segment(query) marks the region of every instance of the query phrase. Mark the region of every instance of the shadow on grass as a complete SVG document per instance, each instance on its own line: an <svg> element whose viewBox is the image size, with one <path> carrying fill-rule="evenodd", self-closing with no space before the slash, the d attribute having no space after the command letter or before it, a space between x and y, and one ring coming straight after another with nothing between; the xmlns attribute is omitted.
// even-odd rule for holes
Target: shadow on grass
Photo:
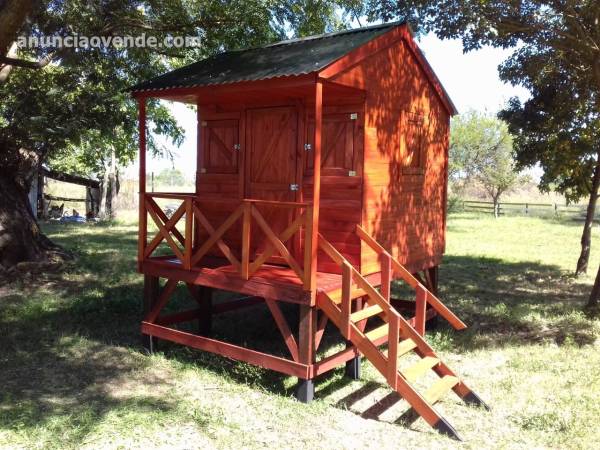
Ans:
<svg viewBox="0 0 600 450"><path fill-rule="evenodd" d="M89 234L82 228L53 225L49 229L56 241L78 254L79 259L69 273L45 275L22 285L13 285L0 291L0 376L3 383L0 404L0 427L13 429L35 427L63 418L73 430L72 442L78 443L111 411L128 408L168 411L176 408L176 401L147 395L124 399L114 395L110 387L124 379L133 371L150 364L149 359L127 349L141 351L139 326L142 312L142 278L135 273L136 236L133 228L124 230L104 227L101 234ZM456 351L546 341L584 345L594 341L594 324L582 315L581 307L589 287L575 283L555 266L531 263L512 263L496 259L459 256L447 256L440 270L441 299L471 327L463 333L456 333L446 328L429 335L435 347L446 345ZM287 350L269 312L263 304L246 309L217 316L213 324L214 336L232 343L287 357ZM169 343L161 343L160 349L168 357L185 364L201 366L228 379L282 395L290 395L293 386L288 377L273 372ZM317 384L317 395L323 399L352 382L337 370ZM326 352L343 344L338 332L329 324L320 352ZM282 308L294 332L298 324L297 307L283 304ZM176 294L173 306L182 307L191 301L182 286ZM159 390L168 380L151 377L143 381ZM358 398L355 394L345 402L354 402ZM375 407L371 415L379 415L379 407ZM367 383L363 389L370 390L374 385ZM338 407L347 408L348 404L341 401Z"/></svg>
<svg viewBox="0 0 600 450"><path fill-rule="evenodd" d="M22 438L45 442L44 446L78 447L97 427L107 414L132 411L166 412L176 408L175 400L168 397L150 396L123 392L122 387L134 371L142 371L150 362L141 355L135 355L123 348L111 347L120 324L109 327L109 320L128 310L111 302L94 301L89 306L97 308L82 308L83 304L76 300L63 303L59 299L42 301L38 296L8 295L0 298L0 377L2 384L0 395L0 428L23 434ZM153 376L143 376L144 383L154 387L149 390L160 391L167 380ZM85 337L93 327L103 339L91 340Z"/></svg>
<svg viewBox="0 0 600 450"><path fill-rule="evenodd" d="M588 320L583 312L583 305L590 289L587 285L575 282L574 278L555 266L529 262L507 262L499 259L464 256L446 256L440 270L440 298L470 326L465 332L459 333L455 341L459 347L469 349L550 341L560 344L567 342L579 345L592 344L596 338L597 328L593 321Z"/></svg>

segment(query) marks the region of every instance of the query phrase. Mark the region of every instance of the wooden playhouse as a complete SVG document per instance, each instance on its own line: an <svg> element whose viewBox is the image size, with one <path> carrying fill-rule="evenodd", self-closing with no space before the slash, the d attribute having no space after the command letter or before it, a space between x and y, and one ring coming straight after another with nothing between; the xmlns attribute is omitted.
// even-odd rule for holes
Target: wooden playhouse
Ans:
<svg viewBox="0 0 600 450"><path fill-rule="evenodd" d="M466 327L437 297L437 269L444 253L449 122L456 109L415 43L407 24L394 23L276 43L260 48L222 53L135 86L131 91L140 104L140 164L139 271L145 275L143 335L150 351L160 338L299 377L297 398L310 402L314 392L313 378L346 363L348 375L359 377L360 355L366 357L422 418L439 431L457 437L456 432L434 407L434 403L451 389L467 403L484 404L423 340L426 319L438 314L458 330ZM197 105L198 123L196 191L190 194L146 192L146 101L152 97ZM266 303L289 351L289 358L277 356L210 338L210 315L259 303ZM315 356L328 321L332 322L349 344L345 350L318 361ZM179 283L186 283L199 307L171 314L161 313ZM400 279L410 287L415 297L409 302L391 298L391 281ZM215 288L245 295L242 299L213 306L211 294ZM290 325L281 311L279 301L299 305L299 323ZM413 381L430 370L440 377L427 391L418 391ZM158 205L161 198L180 203L175 213L169 218ZM400 357L413 352L421 358L415 365L399 370ZM197 335L177 328L178 323L199 320L202 325ZM412 317L400 314L398 308L412 306ZM170 255L156 254L160 244L168 246ZM159 229L149 236L148 219ZM159 278L167 280L161 290Z"/></svg>

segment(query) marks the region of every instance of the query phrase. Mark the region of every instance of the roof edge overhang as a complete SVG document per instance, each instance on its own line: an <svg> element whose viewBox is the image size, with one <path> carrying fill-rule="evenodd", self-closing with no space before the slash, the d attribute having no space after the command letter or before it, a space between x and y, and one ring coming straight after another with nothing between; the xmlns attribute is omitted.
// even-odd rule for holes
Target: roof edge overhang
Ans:
<svg viewBox="0 0 600 450"><path fill-rule="evenodd" d="M204 93L209 93L213 95L221 93L242 93L246 91L257 91L276 88L297 87L307 86L316 83L316 72L311 72L313 73L268 78L259 80L248 80L224 83L186 87L175 87L145 90L131 91L131 96L138 99L147 98L171 98L177 96L202 95Z"/></svg>
<svg viewBox="0 0 600 450"><path fill-rule="evenodd" d="M408 23L400 23L389 31L358 47L319 70L318 76L323 79L330 79L354 66L375 53L384 49L400 41L404 41L420 66L429 82L440 99L445 108L451 116L458 114L458 110L437 76L414 40L412 29Z"/></svg>

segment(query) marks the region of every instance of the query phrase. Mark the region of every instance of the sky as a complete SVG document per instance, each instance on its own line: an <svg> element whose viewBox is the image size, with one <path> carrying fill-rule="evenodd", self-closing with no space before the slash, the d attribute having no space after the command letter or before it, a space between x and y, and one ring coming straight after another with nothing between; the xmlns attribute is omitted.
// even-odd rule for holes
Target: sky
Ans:
<svg viewBox="0 0 600 450"><path fill-rule="evenodd" d="M463 54L461 40L441 40L429 33L417 42L424 54L458 109L459 113L474 110L491 113L496 113L512 96L517 96L523 100L529 95L524 88L512 86L502 82L499 78L497 68L510 54L512 50L498 49L489 47ZM193 180L196 169L196 120L195 113L184 105L176 103L168 103L179 124L185 131L185 142L178 148L170 148L175 155L174 165L183 171L186 176ZM153 159L149 158L147 163L148 173L159 173L162 169L171 167L171 161L164 158ZM127 172L133 174L138 169L131 167Z"/></svg>

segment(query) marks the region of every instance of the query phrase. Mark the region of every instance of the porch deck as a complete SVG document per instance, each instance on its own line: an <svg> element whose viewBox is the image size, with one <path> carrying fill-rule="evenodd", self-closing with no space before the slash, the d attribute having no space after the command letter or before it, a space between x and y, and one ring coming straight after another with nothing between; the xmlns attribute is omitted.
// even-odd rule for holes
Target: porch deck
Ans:
<svg viewBox="0 0 600 450"><path fill-rule="evenodd" d="M213 256L208 256L202 259L202 263L188 269L184 268L180 260L173 256L156 256L145 259L140 270L147 275L172 279L195 285L199 285L248 295L301 304L310 304L311 298L311 293L304 290L302 281L292 269L285 266L270 264L264 264L247 280L240 277L239 270L226 259ZM317 291L328 293L338 290L342 288L342 275L322 272L316 272ZM380 274L373 274L369 278L372 283L377 284L380 278Z"/></svg>

